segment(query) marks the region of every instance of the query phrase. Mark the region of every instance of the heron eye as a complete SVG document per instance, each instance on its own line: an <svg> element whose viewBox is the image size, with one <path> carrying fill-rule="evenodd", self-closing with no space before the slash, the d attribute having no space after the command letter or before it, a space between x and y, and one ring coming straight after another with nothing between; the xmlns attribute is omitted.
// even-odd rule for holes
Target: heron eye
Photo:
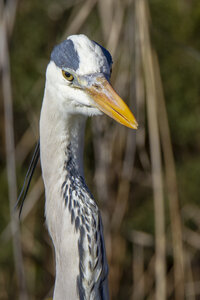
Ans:
<svg viewBox="0 0 200 300"><path fill-rule="evenodd" d="M62 71L63 77L69 81L73 81L74 77L73 75L68 72L67 72L63 70Z"/></svg>

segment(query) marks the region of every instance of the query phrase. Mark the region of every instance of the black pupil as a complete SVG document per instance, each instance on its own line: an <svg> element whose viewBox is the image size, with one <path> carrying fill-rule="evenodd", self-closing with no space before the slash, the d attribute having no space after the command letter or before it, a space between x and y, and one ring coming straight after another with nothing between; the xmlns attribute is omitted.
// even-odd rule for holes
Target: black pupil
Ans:
<svg viewBox="0 0 200 300"><path fill-rule="evenodd" d="M71 75L70 73L66 72L65 71L65 76L68 77L72 76Z"/></svg>

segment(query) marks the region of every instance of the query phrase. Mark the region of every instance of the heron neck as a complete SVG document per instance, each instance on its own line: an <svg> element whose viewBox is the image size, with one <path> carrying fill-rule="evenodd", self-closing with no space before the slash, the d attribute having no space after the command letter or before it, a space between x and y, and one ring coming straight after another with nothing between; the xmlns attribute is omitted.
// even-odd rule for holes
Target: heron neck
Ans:
<svg viewBox="0 0 200 300"><path fill-rule="evenodd" d="M56 266L55 299L65 299L67 293L70 299L78 299L77 292L77 277L79 274L79 261L78 242L80 233L78 231L74 232L75 227L71 220L71 213L66 204L66 200L63 194L63 184L66 183L66 178L70 176L71 168L73 165L73 176L83 177L83 159L84 137L84 133L86 117L81 115L64 114L55 107L55 101L51 101L51 98L45 94L42 107L40 121L40 149L42 172L45 188L45 213L47 226L53 242L55 250L56 262ZM63 267L65 271L63 273Z"/></svg>
<svg viewBox="0 0 200 300"><path fill-rule="evenodd" d="M63 173L63 166L65 161L70 158L73 159L74 165L78 173L83 177L83 161L84 139L85 125L86 117L82 115L62 114L55 109L50 101L44 98L43 103L41 114L40 123L40 139L41 155L42 169L44 177L48 178L55 175L55 172Z"/></svg>
<svg viewBox="0 0 200 300"><path fill-rule="evenodd" d="M42 171L45 187L46 202L45 203L45 211L47 226L53 242L55 250L56 264L56 276L54 296L54 300L67 299L71 299L75 300L82 299L108 299L107 284L107 280L108 270L104 245L102 224L100 214L97 206L84 181L83 174L83 155L84 133L86 117L82 115L63 114L62 110L58 111L54 101L45 94L41 113L40 124L40 148Z"/></svg>

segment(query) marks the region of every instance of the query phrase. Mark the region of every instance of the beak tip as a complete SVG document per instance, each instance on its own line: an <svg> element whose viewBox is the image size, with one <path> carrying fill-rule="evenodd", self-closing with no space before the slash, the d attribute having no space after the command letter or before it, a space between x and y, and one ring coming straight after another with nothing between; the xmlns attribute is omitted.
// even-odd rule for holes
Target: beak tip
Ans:
<svg viewBox="0 0 200 300"><path fill-rule="evenodd" d="M138 129L138 125L133 125L133 127L132 128L136 130Z"/></svg>
<svg viewBox="0 0 200 300"><path fill-rule="evenodd" d="M131 122L130 127L133 129L137 130L139 125L138 124L135 118L133 118L135 119Z"/></svg>
<svg viewBox="0 0 200 300"><path fill-rule="evenodd" d="M86 89L90 96L94 101L97 108L108 115L115 120L123 125L135 130L138 128L138 124L133 114L125 103L114 90L109 83L104 77L99 77L101 78L96 77L97 84L93 84L93 85Z"/></svg>

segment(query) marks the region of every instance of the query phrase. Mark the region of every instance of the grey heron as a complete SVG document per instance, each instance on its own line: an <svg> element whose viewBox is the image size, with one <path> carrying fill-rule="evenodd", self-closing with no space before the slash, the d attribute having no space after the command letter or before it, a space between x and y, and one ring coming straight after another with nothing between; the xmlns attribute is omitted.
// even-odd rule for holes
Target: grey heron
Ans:
<svg viewBox="0 0 200 300"><path fill-rule="evenodd" d="M45 213L47 226L55 249L56 271L54 294L54 300L76 299L95 300L109 299L108 286L108 270L101 217L99 209L84 180L83 165L83 150L85 123L88 116L99 115L103 112L120 123L133 129L137 129L137 123L133 115L127 106L110 85L110 79L112 63L112 58L109 52L99 44L91 40L84 35L72 35L54 48L51 54L51 59L47 67L45 89L40 119L40 152L42 173L45 189ZM39 145L36 151L36 157L39 151Z"/></svg>

